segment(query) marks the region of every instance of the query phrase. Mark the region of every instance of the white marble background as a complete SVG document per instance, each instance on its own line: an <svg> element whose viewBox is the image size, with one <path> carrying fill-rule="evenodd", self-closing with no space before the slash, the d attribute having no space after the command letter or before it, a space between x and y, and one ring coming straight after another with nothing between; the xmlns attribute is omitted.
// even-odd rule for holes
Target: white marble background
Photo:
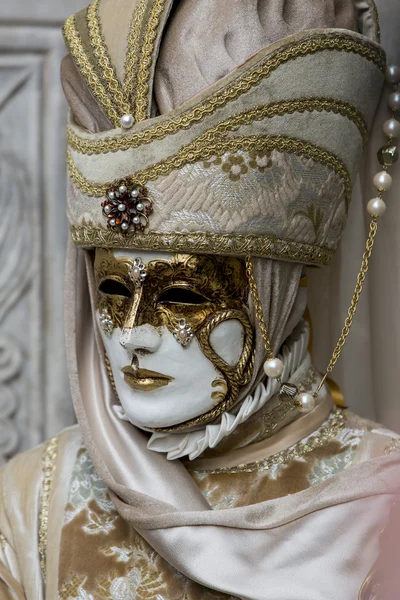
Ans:
<svg viewBox="0 0 400 600"><path fill-rule="evenodd" d="M65 213L65 130L66 106L59 81L59 66L65 50L60 29L65 17L85 6L85 0L1 0L0 8L0 463L17 452L36 445L74 421L66 371L63 328L63 281L67 225Z"/></svg>

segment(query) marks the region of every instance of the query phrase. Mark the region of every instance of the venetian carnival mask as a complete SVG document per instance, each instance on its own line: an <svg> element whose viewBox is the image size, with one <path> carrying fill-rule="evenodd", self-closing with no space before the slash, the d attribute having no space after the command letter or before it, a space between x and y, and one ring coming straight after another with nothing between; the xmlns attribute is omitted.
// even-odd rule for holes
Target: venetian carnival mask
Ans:
<svg viewBox="0 0 400 600"><path fill-rule="evenodd" d="M192 426L214 419L237 401L239 387L250 380L253 364L253 330L249 318L247 305L249 294L245 263L242 259L231 257L143 252L97 248L95 255L94 271L97 289L97 318L103 340L111 378L121 404L115 408L120 417L146 430L171 431Z"/></svg>

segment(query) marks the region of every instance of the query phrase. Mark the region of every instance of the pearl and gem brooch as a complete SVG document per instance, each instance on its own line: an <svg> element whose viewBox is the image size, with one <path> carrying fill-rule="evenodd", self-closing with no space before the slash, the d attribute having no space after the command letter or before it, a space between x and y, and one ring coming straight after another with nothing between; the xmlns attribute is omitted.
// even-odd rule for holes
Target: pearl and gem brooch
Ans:
<svg viewBox="0 0 400 600"><path fill-rule="evenodd" d="M107 193L107 199L102 202L103 214L107 219L107 226L124 234L133 233L144 230L148 223L148 218L153 210L152 203L148 196L147 189L143 186L132 181L125 180L110 188Z"/></svg>

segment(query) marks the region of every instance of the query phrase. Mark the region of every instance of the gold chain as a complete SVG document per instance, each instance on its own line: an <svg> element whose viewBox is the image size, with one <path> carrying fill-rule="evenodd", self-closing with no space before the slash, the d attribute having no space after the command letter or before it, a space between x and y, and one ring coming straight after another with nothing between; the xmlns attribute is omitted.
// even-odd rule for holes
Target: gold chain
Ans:
<svg viewBox="0 0 400 600"><path fill-rule="evenodd" d="M254 274L252 261L251 256L246 256L246 270L250 288L251 294L253 301L258 323L260 328L264 343L265 348L267 353L267 359L273 359L274 355L269 339L264 317L262 306L259 296L255 279Z"/></svg>
<svg viewBox="0 0 400 600"><path fill-rule="evenodd" d="M355 288L352 299L344 325L340 336L333 352L325 374L320 383L314 395L317 395L329 374L332 372L341 354L344 345L349 334L358 305L360 297L368 270L373 247L378 226L376 217L372 217L370 224L369 233L366 244L366 248L363 256L360 270L358 274Z"/></svg>
<svg viewBox="0 0 400 600"><path fill-rule="evenodd" d="M377 231L378 226L376 217L372 217L369 230L369 234L366 242L366 246L352 299L344 325L325 373L321 381L313 395L316 397L324 384L328 376L333 370L340 356L350 331L360 298L367 273ZM257 319L262 335L267 355L268 360L274 359L274 355L268 335L261 303L258 292L253 270L251 256L246 256L246 269L253 301L255 308Z"/></svg>

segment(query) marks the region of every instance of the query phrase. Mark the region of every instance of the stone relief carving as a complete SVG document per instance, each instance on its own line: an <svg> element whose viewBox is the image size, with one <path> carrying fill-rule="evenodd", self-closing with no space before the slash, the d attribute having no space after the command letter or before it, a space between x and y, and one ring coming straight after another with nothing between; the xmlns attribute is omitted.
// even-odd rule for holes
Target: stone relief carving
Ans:
<svg viewBox="0 0 400 600"><path fill-rule="evenodd" d="M44 26L40 23L5 25L0 10L0 464L17 452L34 446L74 421L66 370L63 329L63 281L67 226L65 214L65 149L64 128L67 111L59 81L59 66L65 51L59 25ZM69 15L69 7L60 2L55 2L58 12L62 4L65 16ZM15 20L23 17L21 6L16 6Z"/></svg>

